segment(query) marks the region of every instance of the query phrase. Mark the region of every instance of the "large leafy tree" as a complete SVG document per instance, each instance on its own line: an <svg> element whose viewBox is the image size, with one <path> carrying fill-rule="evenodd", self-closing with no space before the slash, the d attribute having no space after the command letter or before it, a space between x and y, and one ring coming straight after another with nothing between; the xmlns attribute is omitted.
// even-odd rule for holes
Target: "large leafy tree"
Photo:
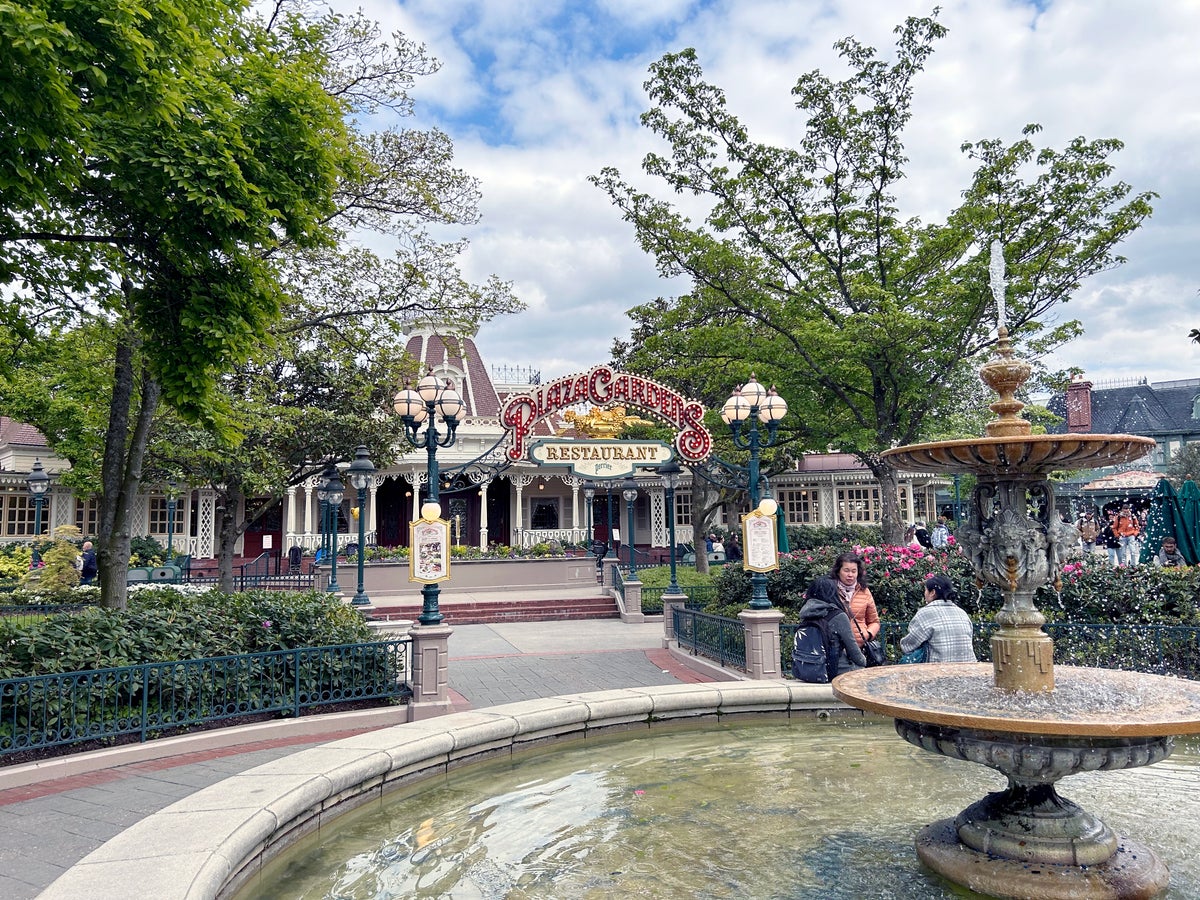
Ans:
<svg viewBox="0 0 1200 900"><path fill-rule="evenodd" d="M621 211L663 276L685 276L692 281L689 293L635 307L632 337L613 348L617 361L674 384L681 371L695 395L717 405L733 385L755 371L761 382L777 384L793 410L783 424L793 448L852 452L882 483L884 537L897 540L901 531L895 470L880 454L891 447L923 438L946 407L964 366L990 346L995 318L988 286L988 244L1002 241L1009 275L1007 322L1027 354L1036 356L1075 333L1076 322L1052 328L1049 315L1088 276L1119 263L1113 248L1150 214L1150 198L1113 179L1110 158L1120 142L1078 138L1059 150L1037 148L1032 125L1011 145L992 138L961 146L978 166L958 205L941 224L902 217L894 193L907 165L903 143L916 77L945 29L932 18L910 18L899 28L895 59L889 63L851 37L836 44L852 73L839 82L816 71L801 75L792 92L807 124L797 147L779 147L756 142L727 106L722 90L706 82L694 51L669 54L653 65L646 86L654 105L641 119L668 147L644 158L644 171L706 209L702 223L694 222L682 207L638 189L609 167L594 179Z"/></svg>
<svg viewBox="0 0 1200 900"><path fill-rule="evenodd" d="M409 219L440 222L469 221L474 214L475 182L448 165L448 142L435 132L360 132L358 120L384 108L405 112L409 83L434 68L421 49L397 35L389 44L361 16L305 18L306 3L281 0L260 19L240 0L97 0L85 4L39 0L20 6L0 4L0 35L17 47L2 63L14 77L0 92L0 274L13 292L0 320L10 373L19 368L37 342L92 322L111 338L110 375L96 392L109 400L96 487L102 499L98 561L104 603L123 607L132 508L160 404L229 447L248 432L245 405L227 377L272 344L298 270L345 260L333 251L356 230ZM411 270L414 248L429 245L417 227L393 264L406 271L406 284L436 283L442 275ZM379 289L371 308L381 316L394 307L389 278L359 271ZM324 327L335 328L355 311L340 309L320 313ZM22 80L46 81L43 95L19 90Z"/></svg>

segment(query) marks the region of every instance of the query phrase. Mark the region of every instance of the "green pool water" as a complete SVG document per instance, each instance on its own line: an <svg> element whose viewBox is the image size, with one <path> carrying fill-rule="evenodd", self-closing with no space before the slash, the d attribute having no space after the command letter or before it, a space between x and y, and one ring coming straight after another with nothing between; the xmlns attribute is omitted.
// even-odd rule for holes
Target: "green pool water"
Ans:
<svg viewBox="0 0 1200 900"><path fill-rule="evenodd" d="M425 782L354 812L288 850L238 895L238 900L433 898L813 898L930 898L975 896L922 869L912 839L924 824L953 815L987 792L1004 788L1003 777L989 769L924 752L899 739L890 722L815 721L745 723L642 732L554 745L510 758L479 763ZM1121 772L1080 774L1059 782L1059 792L1098 815L1117 831L1154 847L1173 874L1168 899L1200 898L1200 741L1185 740L1169 760L1151 767Z"/></svg>

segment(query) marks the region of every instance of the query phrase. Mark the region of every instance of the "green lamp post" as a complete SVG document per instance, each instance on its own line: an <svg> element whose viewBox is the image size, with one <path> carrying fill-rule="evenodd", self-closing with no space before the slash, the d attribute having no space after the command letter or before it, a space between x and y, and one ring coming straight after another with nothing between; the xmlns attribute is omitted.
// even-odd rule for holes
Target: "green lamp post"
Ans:
<svg viewBox="0 0 1200 900"><path fill-rule="evenodd" d="M418 382L415 390L410 388L403 391L395 398L394 407L403 420L406 440L415 448L425 448L427 455L427 478L429 493L425 506L432 504L438 506L440 516L439 489L439 471L436 456L437 449L450 447L455 443L458 427L466 412L464 401L448 380L444 385L434 375L428 374ZM439 610L439 587L437 583L429 583L422 588L423 608L417 620L423 625L437 625L444 619ZM440 433L435 421L439 412L446 429Z"/></svg>
<svg viewBox="0 0 1200 900"><path fill-rule="evenodd" d="M31 568L36 568L40 563L40 556L36 543L41 534L42 509L46 494L50 487L50 476L45 472L39 458L35 460L30 473L26 478L27 488L33 500L35 513L34 530L34 538L31 547Z"/></svg>
<svg viewBox="0 0 1200 900"><path fill-rule="evenodd" d="M357 590L352 599L352 605L356 607L366 607L370 605L370 600L364 589L365 527L364 507L368 485L376 470L369 458L366 446L360 445L355 452L355 458L347 470L351 484L357 492L358 508L358 517Z"/></svg>
<svg viewBox="0 0 1200 900"><path fill-rule="evenodd" d="M750 457L747 469L751 509L758 509L760 501L760 464L761 448L773 445L777 437L779 423L787 413L787 404L773 389L765 390L752 374L750 380L731 395L723 406L721 418L730 428L734 445L740 449L749 451ZM752 597L748 605L752 609L770 609L772 604L768 598L766 588L767 576L761 572L754 572L751 577ZM760 423L766 426L765 436L760 431Z"/></svg>

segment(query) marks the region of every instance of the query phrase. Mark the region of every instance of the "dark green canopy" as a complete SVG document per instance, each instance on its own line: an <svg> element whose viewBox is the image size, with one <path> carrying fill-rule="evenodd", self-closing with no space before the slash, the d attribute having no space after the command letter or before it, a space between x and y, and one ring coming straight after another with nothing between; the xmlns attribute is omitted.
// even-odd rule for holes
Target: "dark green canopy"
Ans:
<svg viewBox="0 0 1200 900"><path fill-rule="evenodd" d="M1164 478L1159 480L1153 495L1139 558L1140 563L1151 564L1158 553L1165 538L1174 537L1181 553L1191 566L1197 563L1197 538L1200 534L1193 528L1189 530L1182 500L1168 480ZM1196 515L1200 515L1200 492L1193 483L1189 482L1196 494L1197 503L1194 507L1193 523Z"/></svg>
<svg viewBox="0 0 1200 900"><path fill-rule="evenodd" d="M1200 563L1200 488L1193 480L1187 480L1183 484L1179 494L1182 511L1182 523L1177 539L1180 551L1191 566Z"/></svg>

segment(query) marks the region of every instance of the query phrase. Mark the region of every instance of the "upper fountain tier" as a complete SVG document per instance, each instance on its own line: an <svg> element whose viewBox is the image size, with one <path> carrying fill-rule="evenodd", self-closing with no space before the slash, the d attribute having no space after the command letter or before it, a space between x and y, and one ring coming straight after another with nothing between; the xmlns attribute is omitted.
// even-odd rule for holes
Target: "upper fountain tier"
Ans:
<svg viewBox="0 0 1200 900"><path fill-rule="evenodd" d="M915 472L954 473L973 473L979 475L1005 475L1010 477L1015 473L1032 478L1043 477L1052 470L1098 468L1129 462L1145 456L1156 444L1152 438L1129 435L1058 434L976 438L909 445L882 454L902 469Z"/></svg>
<svg viewBox="0 0 1200 900"><path fill-rule="evenodd" d="M1019 477L1024 480L1040 479L1053 470L1107 467L1133 461L1146 455L1155 445L1155 439L1125 434L1111 435L1076 434L1033 435L1030 423L1019 415L1024 405L1014 395L1032 371L1028 363L1014 356L1007 329L1002 323L998 330L997 357L980 368L980 378L1000 396L989 408L999 416L986 425L986 437L908 445L885 452L883 456L907 471L942 473L972 473L983 476Z"/></svg>

